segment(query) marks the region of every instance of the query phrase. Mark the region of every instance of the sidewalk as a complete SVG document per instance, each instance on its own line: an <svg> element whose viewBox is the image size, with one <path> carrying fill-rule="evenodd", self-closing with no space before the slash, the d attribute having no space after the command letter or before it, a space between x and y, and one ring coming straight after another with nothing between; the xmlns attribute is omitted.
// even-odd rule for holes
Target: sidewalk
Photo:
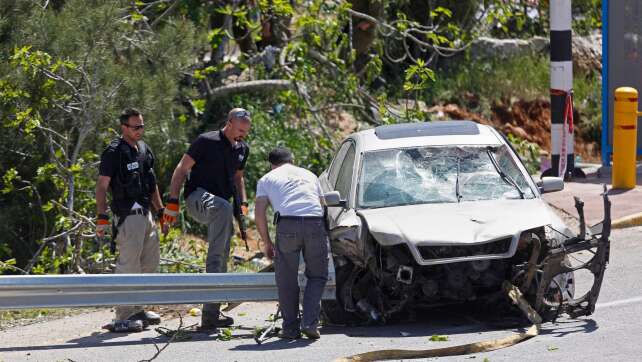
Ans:
<svg viewBox="0 0 642 362"><path fill-rule="evenodd" d="M576 179L571 182L565 182L564 190L543 195L544 199L553 206L564 211L577 218L578 215L574 205L574 196L577 196L584 201L584 212L587 225L593 225L603 219L603 185L607 184L611 205L611 217L614 223L613 227L621 227L642 225L642 175L638 173L636 188L629 190L611 190L611 175L607 172L601 171L594 165L587 165L584 169L587 173L587 179Z"/></svg>

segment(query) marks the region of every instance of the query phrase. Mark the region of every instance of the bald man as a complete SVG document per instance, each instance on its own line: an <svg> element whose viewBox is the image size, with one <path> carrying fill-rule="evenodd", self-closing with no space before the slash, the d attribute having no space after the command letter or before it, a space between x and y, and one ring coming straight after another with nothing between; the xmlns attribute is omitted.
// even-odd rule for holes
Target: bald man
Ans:
<svg viewBox="0 0 642 362"><path fill-rule="evenodd" d="M207 226L208 253L206 261L206 272L211 273L227 272L227 262L230 250L230 241L233 234L233 207L230 201L236 193L244 215L247 211L247 201L243 171L249 154L249 147L244 141L251 127L251 112L241 108L234 108L229 112L225 126L221 130L207 132L198 136L183 156L173 173L170 189L170 197L166 205L163 221L170 225L174 223L179 212L179 196L181 187L185 182L184 195L187 212L194 220ZM201 330L214 333L218 327L225 327L233 324L233 318L220 314L220 303L204 304L202 316Z"/></svg>

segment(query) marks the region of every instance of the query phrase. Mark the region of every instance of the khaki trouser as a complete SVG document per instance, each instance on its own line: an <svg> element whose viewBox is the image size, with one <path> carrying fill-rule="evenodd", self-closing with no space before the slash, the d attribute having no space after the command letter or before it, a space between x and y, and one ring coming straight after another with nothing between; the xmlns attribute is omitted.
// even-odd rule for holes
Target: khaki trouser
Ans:
<svg viewBox="0 0 642 362"><path fill-rule="evenodd" d="M159 240L157 228L149 211L146 215L135 214L127 216L119 228L116 240L118 246L119 254L115 272L119 274L146 273L152 273L157 272L160 259ZM118 306L116 309L116 320L124 320L137 313L143 310L142 306Z"/></svg>

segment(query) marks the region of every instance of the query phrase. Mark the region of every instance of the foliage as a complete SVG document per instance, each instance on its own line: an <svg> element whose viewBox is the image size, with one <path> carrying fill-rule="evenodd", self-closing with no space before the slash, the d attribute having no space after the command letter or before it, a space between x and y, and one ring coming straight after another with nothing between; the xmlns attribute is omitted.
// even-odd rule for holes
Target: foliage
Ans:
<svg viewBox="0 0 642 362"><path fill-rule="evenodd" d="M537 144L520 138L509 133L507 136L508 140L521 159L529 174L533 175L539 172L540 168L540 160L541 148Z"/></svg>
<svg viewBox="0 0 642 362"><path fill-rule="evenodd" d="M490 34L497 37L518 38L524 38L538 35L545 36L549 33L550 25L550 1L540 0L516 0L514 1L503 1L491 2L486 21L490 27ZM576 35L587 35L601 28L601 12L602 0L572 0L572 28Z"/></svg>
<svg viewBox="0 0 642 362"><path fill-rule="evenodd" d="M33 241L54 242L55 248L43 252L38 258L48 255L52 258L43 269L35 266L34 273L78 269L83 258L84 242L94 232L91 217L95 212L93 192L95 185L98 153L114 134L114 115L121 109L134 104L145 112L153 109L160 114L150 114L147 141L154 146L171 144L170 133L181 135L186 129L171 122L178 107L176 103L181 72L189 62L194 42L194 36L178 35L183 32L194 34L190 23L177 21L169 23L154 33L149 33L129 14L127 2L109 2L68 0L57 12L36 6L30 9L20 30L10 34L11 38L3 44L2 51L10 62L0 69L3 75L0 87L0 111L5 129L13 139L11 147L27 164L15 163L16 157L6 167L3 163L4 190L15 188L15 192L7 194L9 209L24 209L26 197L35 206L22 213L26 220L42 220L43 225L5 242L11 245L34 245ZM163 43L173 43L171 52L164 47ZM33 160L22 149L37 155ZM26 255L17 255L24 265ZM28 247L27 251L34 253L34 248ZM27 193L25 197L15 193ZM20 248L10 247L14 252Z"/></svg>
<svg viewBox="0 0 642 362"><path fill-rule="evenodd" d="M599 145L601 141L602 109L602 91L601 77L598 73L588 74L583 74L579 73L574 75L574 107L579 119L574 120L577 122L576 132L578 132L583 140L590 142L594 142Z"/></svg>
<svg viewBox="0 0 642 362"><path fill-rule="evenodd" d="M280 0L196 1L59 0L51 2L0 1L0 119L4 132L0 133L0 204L0 215L5 221L0 227L0 271L37 273L94 271L114 257L93 237L94 191L100 152L119 133L115 119L120 110L131 105L143 110L146 126L145 140L155 152L160 191L166 193L175 165L196 134L220 126L228 109L236 105L251 109L254 124L250 134L251 154L245 173L250 197L256 182L268 169L266 154L277 144L292 148L298 164L319 174L327 165L343 131L330 120L347 113L360 127L423 118L418 101L436 102L457 99L466 92L477 95L476 111L488 112L492 99L548 95L548 62L538 58L491 61L448 62L448 68L434 70L435 61L461 53L470 41L481 35L528 37L547 33L548 1L460 0L434 0L364 1L322 0L298 1ZM204 249L199 242L185 241L181 233L205 234L204 227L181 214L181 227L162 241L163 257L183 262L164 265L167 271L193 271L203 266ZM597 78L586 78L575 91L583 121L590 130L599 112L599 95L590 90ZM599 26L600 11L597 0L573 1L575 31L589 32ZM403 98L407 107L400 117L388 110Z"/></svg>
<svg viewBox="0 0 642 362"><path fill-rule="evenodd" d="M438 75L433 88L429 90L427 96L429 101L446 100L461 104L465 94L479 95L484 97L474 104L465 104L473 110L488 115L490 111L490 101L497 99L510 99L514 97L525 99L532 99L539 96L548 94L550 79L548 65L548 61L545 56L534 56L503 59L497 59L479 60L469 59L455 67L447 70Z"/></svg>

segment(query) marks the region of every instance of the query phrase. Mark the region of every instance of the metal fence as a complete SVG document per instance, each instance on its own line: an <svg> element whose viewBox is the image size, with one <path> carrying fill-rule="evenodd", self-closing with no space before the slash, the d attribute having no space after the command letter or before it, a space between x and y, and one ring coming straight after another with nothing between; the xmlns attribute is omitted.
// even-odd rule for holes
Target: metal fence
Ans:
<svg viewBox="0 0 642 362"><path fill-rule="evenodd" d="M0 309L8 309L74 307L128 305L186 304L212 302L277 301L277 290L274 273L212 273L210 274L134 274L86 275L2 276L0 280ZM332 268L323 298L328 299L335 299L335 287L334 268ZM305 284L305 276L300 272L298 281L302 291Z"/></svg>

